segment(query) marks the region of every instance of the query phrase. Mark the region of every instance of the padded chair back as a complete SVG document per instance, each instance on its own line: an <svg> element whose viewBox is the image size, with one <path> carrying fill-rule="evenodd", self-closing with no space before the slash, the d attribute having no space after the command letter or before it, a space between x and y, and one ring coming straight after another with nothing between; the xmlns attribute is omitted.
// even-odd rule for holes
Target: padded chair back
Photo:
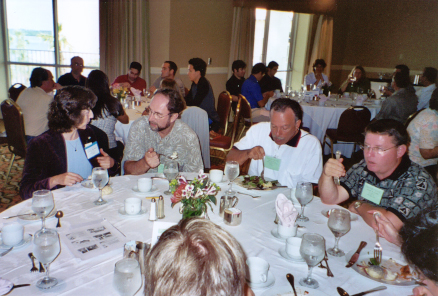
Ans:
<svg viewBox="0 0 438 296"><path fill-rule="evenodd" d="M185 109L181 116L181 120L184 122L197 134L200 144L201 151L204 164L204 168L210 168L211 164L210 163L210 147L209 130L208 115L206 111L196 106L192 106Z"/></svg>
<svg viewBox="0 0 438 296"><path fill-rule="evenodd" d="M419 113L425 109L426 108L423 108L410 115L407 119L404 124L406 128L407 128L410 123Z"/></svg>
<svg viewBox="0 0 438 296"><path fill-rule="evenodd" d="M228 127L228 119L231 108L232 98L228 91L224 91L222 92L221 92L218 98L217 111L220 121L220 127L224 130L223 134L226 135Z"/></svg>
<svg viewBox="0 0 438 296"><path fill-rule="evenodd" d="M23 114L20 107L11 99L7 99L1 103L1 109L7 136L8 147L11 152L12 153L21 157L25 158L27 145L26 144L24 125Z"/></svg>
<svg viewBox="0 0 438 296"><path fill-rule="evenodd" d="M241 111L242 100L240 99L239 99L237 104L234 118L233 123L231 139L231 144L229 148L230 149L233 147L238 131L239 124Z"/></svg>
<svg viewBox="0 0 438 296"><path fill-rule="evenodd" d="M9 98L16 102L21 92L25 89L26 89L26 86L20 83L16 83L10 87L8 91L9 93Z"/></svg>
<svg viewBox="0 0 438 296"><path fill-rule="evenodd" d="M365 128L369 123L371 118L371 113L368 108L361 106L357 106L355 107L351 107L345 110L341 115L339 121L337 130L338 140L343 141L360 142L356 139L362 139Z"/></svg>
<svg viewBox="0 0 438 296"><path fill-rule="evenodd" d="M243 95L239 95L239 96L241 99L241 105L240 116L245 120L249 119L250 120L252 126L252 116L251 107L247 99Z"/></svg>

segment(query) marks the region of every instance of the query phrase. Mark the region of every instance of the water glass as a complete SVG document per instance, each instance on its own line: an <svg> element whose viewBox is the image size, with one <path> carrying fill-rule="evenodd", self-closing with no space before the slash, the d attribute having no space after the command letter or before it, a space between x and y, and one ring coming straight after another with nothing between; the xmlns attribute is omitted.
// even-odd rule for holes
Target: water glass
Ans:
<svg viewBox="0 0 438 296"><path fill-rule="evenodd" d="M315 233L307 233L303 235L303 236L300 248L300 253L301 257L305 260L308 266L308 274L306 278L303 278L299 281L300 285L311 288L315 289L319 287L318 282L314 279L311 278L312 271L313 267L320 263L324 257L325 253L325 242L324 238L320 235Z"/></svg>
<svg viewBox="0 0 438 296"><path fill-rule="evenodd" d="M169 182L169 189L163 193L168 195L172 194L170 190L170 183L172 180L177 178L179 173L178 162L175 160L167 160L167 161L164 165L164 169L163 171L164 175Z"/></svg>
<svg viewBox="0 0 438 296"><path fill-rule="evenodd" d="M304 216L304 209L306 205L312 201L313 197L313 188L311 183L309 182L298 182L297 185L295 192L295 196L300 204L301 206L301 212L296 221L300 221L305 222L309 221L309 218Z"/></svg>
<svg viewBox="0 0 438 296"><path fill-rule="evenodd" d="M57 279L49 276L49 271L50 263L53 262L60 252L60 246L59 235L55 229L49 229L45 228L47 229L40 230L35 233L34 238L33 253L37 260L42 263L46 271L44 278L38 281L36 287L43 289L48 289L54 287L58 283Z"/></svg>
<svg viewBox="0 0 438 296"><path fill-rule="evenodd" d="M33 192L32 199L32 210L41 218L42 222L42 226L41 230L47 229L45 227L45 219L49 213L53 210L54 206L54 201L52 192L49 190L38 190Z"/></svg>
<svg viewBox="0 0 438 296"><path fill-rule="evenodd" d="M226 177L227 177L230 182L230 188L226 191L226 195L231 196L236 194L236 192L232 190L232 186L233 182L239 175L239 166L238 162L234 161L227 161L226 163L224 172Z"/></svg>
<svg viewBox="0 0 438 296"><path fill-rule="evenodd" d="M140 266L138 261L132 258L126 258L116 262L114 271L113 286L118 293L123 296L130 296L134 295L140 288L142 284L142 279Z"/></svg>
<svg viewBox="0 0 438 296"><path fill-rule="evenodd" d="M101 168L102 167L97 167L92 169L92 181L95 187L99 189L99 197L95 202L94 200L94 204L98 205L102 205L107 203L107 201L103 200L102 195L102 189L105 187L109 180L108 173L107 169Z"/></svg>
<svg viewBox="0 0 438 296"><path fill-rule="evenodd" d="M338 244L341 237L347 233L348 233L351 227L350 214L348 210L342 209L332 209L329 213L328 226L330 230L331 230L335 237L335 246L327 250L328 254L336 257L340 257L346 255L343 251L338 248Z"/></svg>

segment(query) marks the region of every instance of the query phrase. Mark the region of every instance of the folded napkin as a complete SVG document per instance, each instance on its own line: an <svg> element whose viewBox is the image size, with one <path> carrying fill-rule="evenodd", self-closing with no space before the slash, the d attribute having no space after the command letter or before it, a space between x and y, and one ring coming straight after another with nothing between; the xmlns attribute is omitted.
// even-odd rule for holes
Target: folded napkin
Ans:
<svg viewBox="0 0 438 296"><path fill-rule="evenodd" d="M132 93L134 96L135 97L140 97L141 95L142 90L134 89L136 88L132 87L130 89Z"/></svg>
<svg viewBox="0 0 438 296"><path fill-rule="evenodd" d="M320 98L320 102L324 102L328 100L328 97L326 95L322 94L318 97Z"/></svg>
<svg viewBox="0 0 438 296"><path fill-rule="evenodd" d="M12 289L13 285L14 284L10 281L5 279L0 278L0 295L2 295L6 294Z"/></svg>
<svg viewBox="0 0 438 296"><path fill-rule="evenodd" d="M288 227L294 227L295 222L298 215L298 211L294 208L293 204L284 194L280 193L277 197L276 202L276 211L279 218L282 223L283 226Z"/></svg>

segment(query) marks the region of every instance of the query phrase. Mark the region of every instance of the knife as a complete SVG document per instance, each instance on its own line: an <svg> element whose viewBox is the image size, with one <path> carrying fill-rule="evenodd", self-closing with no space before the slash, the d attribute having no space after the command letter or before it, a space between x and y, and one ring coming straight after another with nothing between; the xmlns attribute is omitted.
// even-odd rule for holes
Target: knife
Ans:
<svg viewBox="0 0 438 296"><path fill-rule="evenodd" d="M362 241L359 246L357 250L353 255L346 266L348 268L354 265L357 261L359 257L361 250L368 244L366 243L368 242Z"/></svg>
<svg viewBox="0 0 438 296"><path fill-rule="evenodd" d="M3 217L3 219L8 219L17 217L26 216L35 216L38 214L34 213L30 213L28 214L21 214L7 217Z"/></svg>

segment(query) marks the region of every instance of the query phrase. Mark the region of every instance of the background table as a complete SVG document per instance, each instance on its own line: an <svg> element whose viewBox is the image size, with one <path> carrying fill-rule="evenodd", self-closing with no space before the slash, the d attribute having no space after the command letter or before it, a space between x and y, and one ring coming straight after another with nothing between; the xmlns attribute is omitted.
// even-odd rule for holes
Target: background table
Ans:
<svg viewBox="0 0 438 296"><path fill-rule="evenodd" d="M15 284L31 283L30 287L16 289L9 295L118 295L112 286L114 263L122 258L122 248L85 261L77 260L66 246L61 242L61 253L51 266L51 275L58 279L59 285L50 290L42 291L34 285L44 274L30 272L31 264L27 254L32 251L32 245L14 250L0 259L1 277L11 280ZM225 225L218 215L219 205L213 206L214 214L209 210L209 219L231 233L241 244L248 256L257 256L269 261L271 271L275 277L274 287L289 287L285 274L292 273L297 281L307 274L307 265L302 263L293 263L281 257L278 250L286 244L271 235L271 230L277 227L273 222L275 217L274 202L279 191L289 195L290 189L278 189L274 191L249 191L237 186L232 187L240 192L261 195L257 200L245 195L238 194L239 200L237 207L243 211L242 224L234 227ZM126 236L126 241L135 240L151 242L153 222L148 221L149 213L139 217L121 216L118 211L126 197L135 196L132 190L140 176L123 176L112 178L114 192L104 198L110 202L102 206L96 206L92 203L98 196L98 191L84 188L78 184L74 186L54 191L56 209L64 211L64 216L61 220L62 226L59 231L68 231L69 226L101 218L105 218ZM351 294L382 285L360 275L350 268L345 268L345 257L336 258L329 255L329 263L335 277L327 278L325 269L314 268L313 276L320 284L319 290L331 295L337 295L336 287L341 286ZM311 222L301 223L307 232L317 232L325 237L327 248L334 246L334 237L327 225L327 219L321 214L321 210L327 210L335 206L323 205L317 196L306 208L306 214ZM340 248L347 252L356 250L361 240L368 241L368 250L374 246L375 232L360 219L351 223L351 231L340 239ZM410 295L413 286L405 287L387 285L389 289L373 293L376 296ZM169 196L165 196L165 218L159 221L176 222L182 217L177 206L171 209ZM30 209L31 200L27 200L1 213L0 218L17 214L24 209ZM383 255L395 258L399 257L399 248L382 239ZM34 233L41 228L41 222L37 221L30 223L15 218L8 220L0 220L3 223L7 221L18 221L25 224L25 233ZM168 182L163 180L154 180L154 184L162 192L168 188ZM47 227L54 228L56 224L56 218L49 218L46 222ZM253 290L257 296L261 295L267 289ZM227 190L227 183L219 183L223 190ZM142 200L149 210L150 200ZM218 193L218 201L222 194ZM195 175L190 173L189 178Z"/></svg>

